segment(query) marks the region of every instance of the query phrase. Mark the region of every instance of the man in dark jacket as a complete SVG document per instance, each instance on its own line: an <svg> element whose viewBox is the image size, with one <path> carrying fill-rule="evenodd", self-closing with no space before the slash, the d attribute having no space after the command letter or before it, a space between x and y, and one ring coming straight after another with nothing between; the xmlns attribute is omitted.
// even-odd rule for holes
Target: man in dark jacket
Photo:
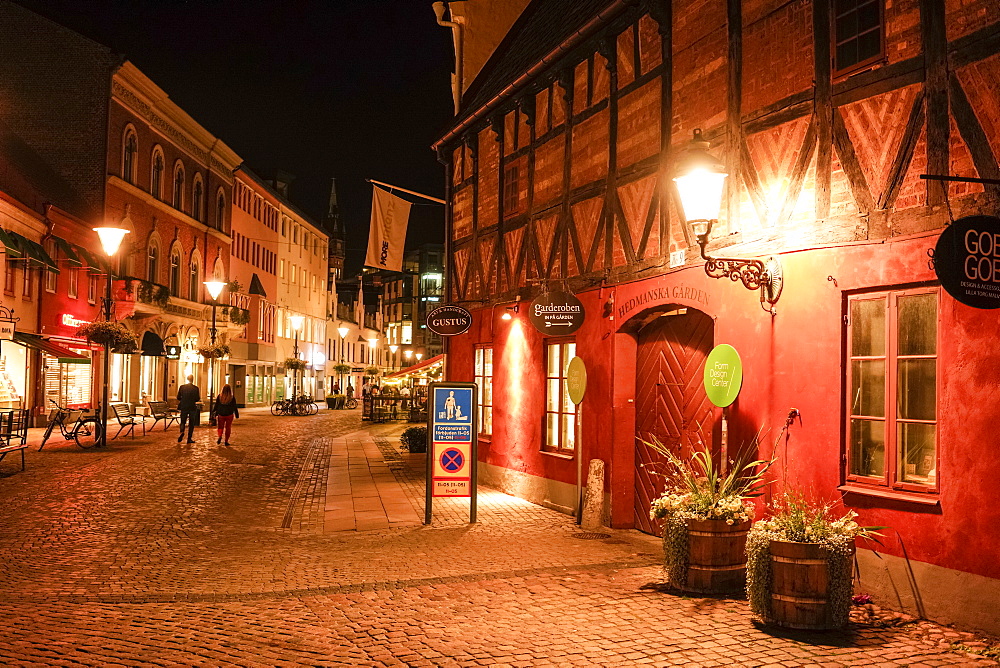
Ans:
<svg viewBox="0 0 1000 668"><path fill-rule="evenodd" d="M188 375L186 384L182 385L178 390L177 398L180 415L180 433L177 439L179 443L184 439L185 424L188 428L187 443L194 443L193 436L194 428L200 419L200 410L198 405L201 400L199 388L193 384L194 376Z"/></svg>

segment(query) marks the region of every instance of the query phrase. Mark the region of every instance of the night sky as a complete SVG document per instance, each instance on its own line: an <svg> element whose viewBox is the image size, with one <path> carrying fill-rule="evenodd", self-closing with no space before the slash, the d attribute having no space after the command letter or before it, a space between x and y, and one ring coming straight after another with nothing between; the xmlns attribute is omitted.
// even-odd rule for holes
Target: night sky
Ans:
<svg viewBox="0 0 1000 668"><path fill-rule="evenodd" d="M278 169L296 175L288 198L319 223L325 213L331 177L336 177L341 216L348 233L348 269L358 269L364 257L371 205L371 178L443 198L444 172L429 145L447 127L453 111L449 79L453 63L450 29L437 25L430 0L78 0L17 0L20 4L113 49L133 62L199 123L234 149L252 169L265 178ZM443 239L443 206L420 203L412 208L407 247Z"/></svg>

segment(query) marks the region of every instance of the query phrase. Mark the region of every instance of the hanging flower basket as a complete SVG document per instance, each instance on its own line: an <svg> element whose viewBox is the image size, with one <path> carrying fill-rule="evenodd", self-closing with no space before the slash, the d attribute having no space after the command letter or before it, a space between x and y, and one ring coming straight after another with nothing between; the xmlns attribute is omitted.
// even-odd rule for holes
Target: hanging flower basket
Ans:
<svg viewBox="0 0 1000 668"><path fill-rule="evenodd" d="M800 494L787 493L773 505L774 516L754 524L747 537L747 593L752 613L761 621L788 628L825 630L842 628L847 626L853 591L853 565L856 538L861 537L877 541L879 527L861 527L855 521L856 514L852 511L837 519L831 515L832 504L822 505L806 501Z"/></svg>
<svg viewBox="0 0 1000 668"><path fill-rule="evenodd" d="M381 375L381 370L376 366L368 366L364 371L365 376L371 376L373 377Z"/></svg>
<svg viewBox="0 0 1000 668"><path fill-rule="evenodd" d="M664 573L669 584L683 591L703 593L727 593L743 590L746 577L745 539L754 515L754 506L749 500L758 496L766 483L765 475L775 460L754 460L751 454L757 452L759 431L750 442L744 444L738 451L744 453L731 463L728 474L724 474L715 463L708 449L697 450L688 460L681 458L655 438L644 443L666 459L663 470L657 472L666 478L665 492L651 503L650 517L663 519Z"/></svg>
<svg viewBox="0 0 1000 668"><path fill-rule="evenodd" d="M226 344L217 344L215 345L211 345L199 347L197 351L199 355L206 359L217 359L227 357L231 354L231 348Z"/></svg>
<svg viewBox="0 0 1000 668"><path fill-rule="evenodd" d="M291 371L300 371L305 369L306 365L305 361L294 357L290 357L285 359L284 365L286 370Z"/></svg>
<svg viewBox="0 0 1000 668"><path fill-rule="evenodd" d="M101 321L88 323L79 327L76 332L76 336L83 338L94 344L103 345L118 349L138 348L138 339L130 330L120 323L114 322Z"/></svg>
<svg viewBox="0 0 1000 668"><path fill-rule="evenodd" d="M335 365L334 364L333 369L334 373L338 375L344 375L350 373L352 368L351 365L346 364L342 363L339 363Z"/></svg>

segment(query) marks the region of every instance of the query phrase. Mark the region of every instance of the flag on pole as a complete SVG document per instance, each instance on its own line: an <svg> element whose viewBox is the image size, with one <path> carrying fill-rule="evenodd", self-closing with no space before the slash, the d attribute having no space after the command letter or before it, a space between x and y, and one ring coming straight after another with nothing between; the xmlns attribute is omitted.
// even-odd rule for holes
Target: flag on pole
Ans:
<svg viewBox="0 0 1000 668"><path fill-rule="evenodd" d="M403 252L411 203L377 187L373 187L373 199L369 241L365 265L379 269L385 269L398 272L402 270Z"/></svg>

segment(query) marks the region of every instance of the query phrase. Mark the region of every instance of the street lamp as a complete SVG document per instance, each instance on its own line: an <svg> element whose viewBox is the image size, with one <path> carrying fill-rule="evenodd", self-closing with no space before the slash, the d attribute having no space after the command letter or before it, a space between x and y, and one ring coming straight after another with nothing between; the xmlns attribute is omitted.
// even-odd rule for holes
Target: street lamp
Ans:
<svg viewBox="0 0 1000 668"><path fill-rule="evenodd" d="M111 260L116 254L128 230L120 227L106 225L92 229L98 234L102 247L108 258L106 293L103 302L103 313L105 320L109 323L113 321L114 315L113 311L114 303L112 299L112 278ZM110 341L104 341L102 402L100 407L101 433L98 440L100 447L107 444L110 373Z"/></svg>
<svg viewBox="0 0 1000 668"><path fill-rule="evenodd" d="M390 353L389 364L391 370L395 370L396 365L395 364L396 359L395 355L399 348L399 346L395 344L388 345Z"/></svg>
<svg viewBox="0 0 1000 668"><path fill-rule="evenodd" d="M289 319L294 332L293 357L298 358L298 336L304 320L304 316L300 315L290 315ZM298 391L297 382L298 374L298 370L296 367L293 371L293 384L292 391L293 399L296 398Z"/></svg>
<svg viewBox="0 0 1000 668"><path fill-rule="evenodd" d="M344 352L345 344L345 339L348 334L350 330L348 327L343 326L336 328L341 338L340 353L339 359L342 363L344 361L345 351ZM336 354L333 358L337 359Z"/></svg>
<svg viewBox="0 0 1000 668"><path fill-rule="evenodd" d="M709 153L710 143L704 139L700 129L695 129L686 153L677 166L674 180L686 221L699 245L701 257L705 260L705 273L712 278L728 278L733 281L741 281L747 289L761 291L760 298L762 306L767 303L766 309L774 316L775 311L771 307L779 298L783 282L780 263L776 257L770 257L765 260L709 256L706 251L712 229L718 222L727 174L724 165Z"/></svg>
<svg viewBox="0 0 1000 668"><path fill-rule="evenodd" d="M210 345L214 347L216 340L217 333L216 312L218 299L225 285L224 282L217 280L203 281L207 291L212 299L210 338ZM209 358L209 425L216 425L216 420L213 412L214 392L214 362L215 356Z"/></svg>
<svg viewBox="0 0 1000 668"><path fill-rule="evenodd" d="M423 356L423 353L421 352L417 352L415 355L418 363L419 363Z"/></svg>

